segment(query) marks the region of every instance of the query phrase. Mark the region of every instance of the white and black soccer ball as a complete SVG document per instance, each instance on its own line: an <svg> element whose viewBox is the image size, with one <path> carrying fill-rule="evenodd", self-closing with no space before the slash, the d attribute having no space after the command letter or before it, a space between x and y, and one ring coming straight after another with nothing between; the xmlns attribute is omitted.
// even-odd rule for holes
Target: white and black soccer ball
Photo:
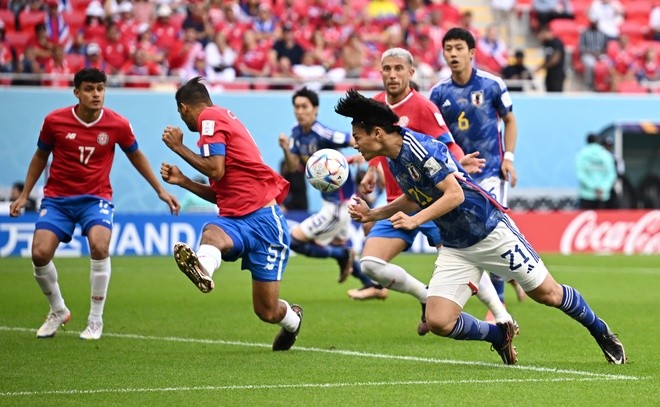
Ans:
<svg viewBox="0 0 660 407"><path fill-rule="evenodd" d="M337 150L331 149L322 149L315 152L307 161L305 173L306 178L315 189L324 192L331 192L336 190L344 184L349 176L349 165L344 155Z"/></svg>

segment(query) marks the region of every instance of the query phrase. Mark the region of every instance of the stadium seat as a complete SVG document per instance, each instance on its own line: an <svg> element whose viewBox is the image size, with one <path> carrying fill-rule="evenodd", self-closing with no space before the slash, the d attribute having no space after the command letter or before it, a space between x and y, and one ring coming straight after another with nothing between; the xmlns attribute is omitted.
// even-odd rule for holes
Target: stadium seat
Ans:
<svg viewBox="0 0 660 407"><path fill-rule="evenodd" d="M5 33L5 38L9 46L14 49L17 55L22 54L27 46L30 39L31 39L32 35L28 33L20 31L11 31Z"/></svg>
<svg viewBox="0 0 660 407"><path fill-rule="evenodd" d="M610 78L609 67L607 63L602 61L598 61L594 67L594 90L598 92L608 92L610 89Z"/></svg>
<svg viewBox="0 0 660 407"><path fill-rule="evenodd" d="M85 24L86 15L84 11L79 11L73 10L62 13L62 16L65 22L69 25L69 29L71 33L74 33Z"/></svg>
<svg viewBox="0 0 660 407"><path fill-rule="evenodd" d="M30 33L32 35L34 32L34 27L39 24L45 23L46 17L46 13L42 11L34 12L21 12L19 15L19 27L21 31Z"/></svg>
<svg viewBox="0 0 660 407"><path fill-rule="evenodd" d="M617 92L621 93L634 94L644 94L649 93L649 89L640 84L635 80L628 81L624 81L619 83L617 87Z"/></svg>
<svg viewBox="0 0 660 407"><path fill-rule="evenodd" d="M0 20L4 22L5 26L5 32L11 31L15 31L16 26L14 25L16 24L15 17L14 13L10 10L6 9L0 9Z"/></svg>
<svg viewBox="0 0 660 407"><path fill-rule="evenodd" d="M91 0L69 0L70 8L71 6L72 11L77 11L82 12L84 13Z"/></svg>
<svg viewBox="0 0 660 407"><path fill-rule="evenodd" d="M572 20L568 19L553 19L549 25L550 29L565 45L567 52L572 52L577 48L579 41L579 35L582 28Z"/></svg>
<svg viewBox="0 0 660 407"><path fill-rule="evenodd" d="M640 22L626 20L621 24L620 29L620 34L629 37L629 44L636 45L642 43L645 39L647 33L648 27L643 24L638 23Z"/></svg>
<svg viewBox="0 0 660 407"><path fill-rule="evenodd" d="M76 72L84 67L85 63L85 56L81 54L66 54L65 56L65 60L66 60L72 72Z"/></svg>
<svg viewBox="0 0 660 407"><path fill-rule="evenodd" d="M648 24L649 20L649 16L652 9L652 5L650 1L638 0L626 2L625 7L625 21L630 22L636 22L637 24L644 25Z"/></svg>

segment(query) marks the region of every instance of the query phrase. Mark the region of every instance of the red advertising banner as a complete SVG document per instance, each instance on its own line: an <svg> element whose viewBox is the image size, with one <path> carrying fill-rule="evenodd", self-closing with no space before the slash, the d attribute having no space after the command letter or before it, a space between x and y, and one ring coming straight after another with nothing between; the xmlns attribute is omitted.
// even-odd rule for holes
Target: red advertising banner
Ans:
<svg viewBox="0 0 660 407"><path fill-rule="evenodd" d="M660 254L660 210L608 210L596 211L589 210L585 211L539 212L511 212L510 215L532 246L539 252L549 252L565 254L578 253L621 253L630 255L635 254Z"/></svg>

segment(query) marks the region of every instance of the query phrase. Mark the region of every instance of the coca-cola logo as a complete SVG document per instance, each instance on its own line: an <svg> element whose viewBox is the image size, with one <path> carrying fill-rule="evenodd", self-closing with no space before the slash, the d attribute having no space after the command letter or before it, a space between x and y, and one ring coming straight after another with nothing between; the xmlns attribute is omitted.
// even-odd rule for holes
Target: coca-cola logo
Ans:
<svg viewBox="0 0 660 407"><path fill-rule="evenodd" d="M560 250L562 254L569 254L575 251L588 251L605 253L610 252L618 252L628 254L660 254L660 211L655 210L646 213L638 219L630 221L619 221L603 220L599 222L597 211L586 211L581 213L572 220L561 235Z"/></svg>

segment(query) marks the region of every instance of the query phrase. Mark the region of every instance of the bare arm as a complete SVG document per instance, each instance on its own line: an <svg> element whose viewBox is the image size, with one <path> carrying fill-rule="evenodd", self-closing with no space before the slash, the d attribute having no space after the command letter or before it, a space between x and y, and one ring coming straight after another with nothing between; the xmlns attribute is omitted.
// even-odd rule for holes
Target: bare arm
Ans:
<svg viewBox="0 0 660 407"><path fill-rule="evenodd" d="M284 155L284 170L288 173L296 172L297 169L300 164L300 158L297 154L291 153L289 145L289 139L287 135L281 132L278 139L278 143L282 150Z"/></svg>
<svg viewBox="0 0 660 407"><path fill-rule="evenodd" d="M517 140L517 122L513 112L509 112L503 119L505 125L504 136L504 147L506 152L514 152ZM505 159L502 161L501 172L504 179L510 182L511 187L515 187L517 183L517 175L514 166L513 160Z"/></svg>
<svg viewBox="0 0 660 407"><path fill-rule="evenodd" d="M136 169L147 181L156 192L159 198L167 204L172 214L179 214L180 206L178 201L175 197L165 190L158 180L149 163L145 155L138 149L130 153L126 153L128 158L131 163Z"/></svg>
<svg viewBox="0 0 660 407"><path fill-rule="evenodd" d="M419 207L417 203L405 195L401 195L391 202L384 206L373 209L370 209L363 199L355 197L354 199L355 203L348 206L350 216L355 220L363 223L375 221L388 218L398 212L412 212L419 209Z"/></svg>
<svg viewBox="0 0 660 407"><path fill-rule="evenodd" d="M161 165L160 173L163 180L168 183L179 186L212 203L216 203L216 195L209 185L196 182L184 175L177 166L163 162Z"/></svg>
<svg viewBox="0 0 660 407"><path fill-rule="evenodd" d="M43 172L47 164L50 152L39 149L37 149L29 165L24 185L24 189L19 196L10 206L10 216L15 217L20 216L20 211L27 204L30 194L39 178Z"/></svg>
<svg viewBox="0 0 660 407"><path fill-rule="evenodd" d="M219 180L224 176L225 170L225 157L218 155L207 157L203 157L195 153L183 144L183 132L179 127L168 126L163 130L162 139L167 146L169 148L178 155L199 172L208 177L215 180Z"/></svg>

